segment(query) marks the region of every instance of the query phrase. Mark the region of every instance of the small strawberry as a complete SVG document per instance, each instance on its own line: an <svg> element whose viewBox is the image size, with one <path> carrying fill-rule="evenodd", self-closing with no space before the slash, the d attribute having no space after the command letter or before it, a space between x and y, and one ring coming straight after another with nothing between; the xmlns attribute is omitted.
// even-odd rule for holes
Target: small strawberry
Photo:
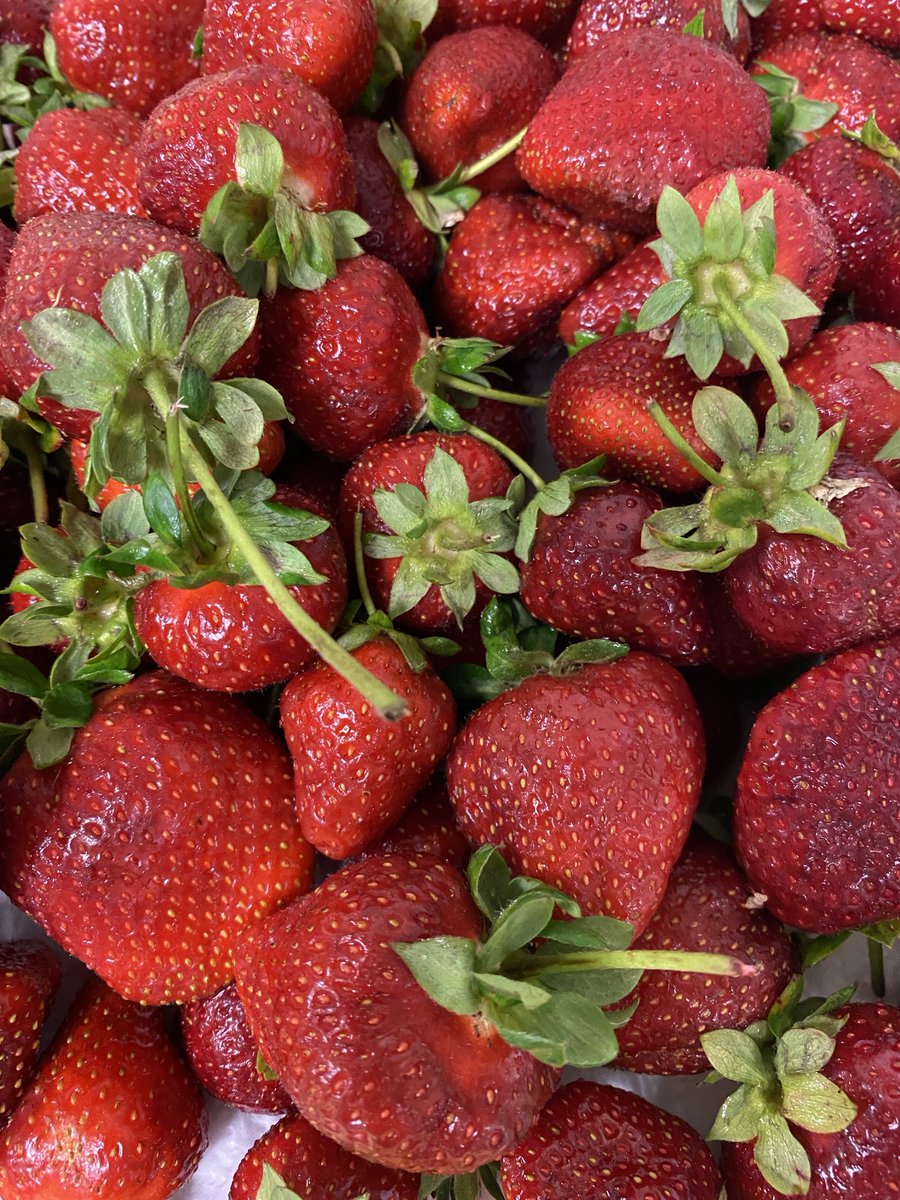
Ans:
<svg viewBox="0 0 900 1200"><path fill-rule="evenodd" d="M470 857L469 845L457 823L444 780L435 777L419 794L413 804L376 844L367 849L366 854L398 855L427 854L451 863L462 871Z"/></svg>
<svg viewBox="0 0 900 1200"><path fill-rule="evenodd" d="M820 0L823 25L832 30L851 33L894 50L900 49L900 10L896 0Z"/></svg>
<svg viewBox="0 0 900 1200"><path fill-rule="evenodd" d="M166 1200L191 1177L207 1144L207 1122L201 1092L166 1034L159 1013L125 1001L95 979L86 983L4 1132L0 1136L0 1194L22 1200Z"/></svg>
<svg viewBox="0 0 900 1200"><path fill-rule="evenodd" d="M370 0L282 0L277 4L269 0L206 0L203 22L203 74L208 75L253 64L263 64L294 73L323 96L341 113L350 110L361 96L374 65L377 33L375 10Z"/></svg>
<svg viewBox="0 0 900 1200"><path fill-rule="evenodd" d="M60 68L72 85L84 92L95 93L140 116L147 116L155 105L197 75L200 63L195 51L196 34L203 18L204 0L184 0L174 10L168 0L151 0L136 6L127 0L57 0L52 12L50 28L56 43Z"/></svg>
<svg viewBox="0 0 900 1200"><path fill-rule="evenodd" d="M634 324L645 300L668 278L650 241L643 241L633 248L580 291L562 311L559 323L559 337L569 346L575 347L577 334L582 331L604 337L634 329Z"/></svg>
<svg viewBox="0 0 900 1200"><path fill-rule="evenodd" d="M61 971L58 958L47 944L35 941L14 941L0 945L0 1130L7 1124L24 1090L30 1081L38 1058L42 1028L48 1015L60 981Z"/></svg>
<svg viewBox="0 0 900 1200"><path fill-rule="evenodd" d="M566 46L568 66L603 44L608 33L624 29L634 29L648 26L680 32L699 12L697 0L615 0L582 0ZM750 48L750 21L745 7L739 3L730 5L714 3L703 8L702 36L731 53L742 63L747 59ZM729 6L731 11L727 19L725 11Z"/></svg>
<svg viewBox="0 0 900 1200"><path fill-rule="evenodd" d="M614 32L604 38L604 54L587 56L569 69L533 118L516 159L524 180L543 196L574 209L583 216L637 234L653 229L653 209L667 184L683 192L714 173L738 166L761 166L765 160L770 120L765 100L732 56L704 40L657 28ZM652 161L647 158L646 147L653 146Z"/></svg>
<svg viewBox="0 0 900 1200"><path fill-rule="evenodd" d="M432 38L485 26L506 25L519 29L553 49L562 47L578 0L439 0L436 15L428 31Z"/></svg>
<svg viewBox="0 0 900 1200"><path fill-rule="evenodd" d="M699 1134L687 1123L631 1092L581 1079L565 1086L551 1099L524 1140L501 1159L501 1179L505 1200L568 1200L576 1196L598 1200L642 1200L667 1196L696 1200L720 1200L721 1180L716 1163Z"/></svg>

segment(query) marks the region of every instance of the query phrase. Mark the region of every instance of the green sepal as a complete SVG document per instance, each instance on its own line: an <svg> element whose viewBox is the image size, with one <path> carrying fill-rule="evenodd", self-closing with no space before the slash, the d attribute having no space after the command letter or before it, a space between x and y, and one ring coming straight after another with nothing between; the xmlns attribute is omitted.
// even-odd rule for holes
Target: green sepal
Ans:
<svg viewBox="0 0 900 1200"><path fill-rule="evenodd" d="M46 33L41 56L29 54L27 45L6 43L0 46L0 122L16 127L18 140L23 141L31 128L40 116L60 108L76 108L86 110L109 106L109 101L96 95L78 91L68 82L60 70L55 42L51 34ZM26 84L20 77L28 69L36 74L34 81Z"/></svg>
<svg viewBox="0 0 900 1200"><path fill-rule="evenodd" d="M264 1080L269 1081L274 1081L278 1079L278 1075L271 1067L260 1050L257 1053L255 1066L257 1071Z"/></svg>
<svg viewBox="0 0 900 1200"><path fill-rule="evenodd" d="M691 20L685 24L682 31L684 35L697 37L701 39L705 37L705 31L704 27L705 21L705 11L702 7Z"/></svg>
<svg viewBox="0 0 900 1200"><path fill-rule="evenodd" d="M424 57L425 43L422 35L431 23L437 10L437 0L375 0L374 4L378 30L374 65L365 89L358 103L361 112L372 116L381 108L388 88L397 78L406 78Z"/></svg>
<svg viewBox="0 0 900 1200"><path fill-rule="evenodd" d="M262 1175L260 1185L256 1194L255 1200L312 1200L307 1196L302 1196L287 1186L282 1176L266 1161L262 1168ZM355 1200L370 1200L369 1193L364 1193L355 1198Z"/></svg>
<svg viewBox="0 0 900 1200"><path fill-rule="evenodd" d="M427 1174L422 1176L419 1191L419 1200L479 1200L485 1193L493 1200L504 1200L504 1195L500 1187L498 1163L490 1163L474 1172L452 1176Z"/></svg>
<svg viewBox="0 0 900 1200"><path fill-rule="evenodd" d="M378 142L382 153L396 175L406 198L424 228L440 237L459 223L481 196L479 190L463 182L464 168L460 165L445 179L427 186L418 186L419 167L412 144L396 121L386 121L379 127Z"/></svg>
<svg viewBox="0 0 900 1200"><path fill-rule="evenodd" d="M577 492L590 488L609 486L610 482L600 474L607 459L603 454L578 467L565 471L557 478L536 491L534 495L521 511L515 547L516 556L525 563L529 560L540 515L555 517L563 515L571 506Z"/></svg>
<svg viewBox="0 0 900 1200"><path fill-rule="evenodd" d="M770 106L771 132L769 147L769 166L776 168L790 155L803 147L805 141L796 134L813 132L825 126L840 111L837 103L812 100L802 95L798 79L767 61L758 59L755 65L762 70L750 76L765 92Z"/></svg>
<svg viewBox="0 0 900 1200"><path fill-rule="evenodd" d="M566 345L566 350L569 357L573 357L582 350L602 339L602 334L585 330L578 330L574 333L572 342ZM613 333L615 334L634 331L634 323L629 314L624 314ZM631 329L619 328L625 320L631 325Z"/></svg>
<svg viewBox="0 0 900 1200"><path fill-rule="evenodd" d="M859 130L853 131L841 126L841 132L845 138L859 143L869 149L873 150L888 162L895 163L900 159L900 148L878 126L875 113L873 111Z"/></svg>
<svg viewBox="0 0 900 1200"><path fill-rule="evenodd" d="M459 652L459 644L448 638L437 636L418 637L397 629L388 615L377 610L359 619L362 607L361 601L352 601L345 615L345 630L339 638L340 645L349 652L379 637L387 637L400 649L409 667L416 673L422 673L429 664L429 655L444 658L452 657Z"/></svg>

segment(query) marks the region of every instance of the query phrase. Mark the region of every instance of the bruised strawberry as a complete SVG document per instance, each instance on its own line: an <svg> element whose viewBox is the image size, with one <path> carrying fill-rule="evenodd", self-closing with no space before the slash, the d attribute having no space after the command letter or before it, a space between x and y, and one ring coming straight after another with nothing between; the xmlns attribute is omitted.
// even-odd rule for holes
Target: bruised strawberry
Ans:
<svg viewBox="0 0 900 1200"><path fill-rule="evenodd" d="M567 62L569 66L579 59L603 46L609 33L624 29L633 29L648 26L680 32L698 14L697 0L637 0L582 0L567 42ZM725 22L722 4L712 4L703 9L703 37L733 54L741 63L747 59L750 47L750 22L745 8L739 4L735 6L736 35L730 31Z"/></svg>
<svg viewBox="0 0 900 1200"><path fill-rule="evenodd" d="M427 854L451 863L459 869L464 868L470 856L469 845L457 823L444 779L435 777L419 794L413 804L376 844L367 850L367 854L400 855Z"/></svg>
<svg viewBox="0 0 900 1200"><path fill-rule="evenodd" d="M25 752L0 784L0 877L3 889L53 937L126 996L147 1003L183 1002L211 993L232 977L232 948L238 928L310 886L313 855L293 821L289 759L269 730L236 701L200 691L159 671L100 694L92 716L76 735L64 764L38 772Z"/></svg>
<svg viewBox="0 0 900 1200"><path fill-rule="evenodd" d="M48 945L42 942L22 940L0 945L0 1130L7 1123L26 1086L30 1081L38 1056L42 1029L60 982L61 971L58 958Z"/></svg>
<svg viewBox="0 0 900 1200"><path fill-rule="evenodd" d="M563 310L559 322L559 336L567 345L574 345L578 331L593 333L603 337L613 336L623 321L631 328L648 296L668 278L648 239L636 246L579 292Z"/></svg>
<svg viewBox="0 0 900 1200"><path fill-rule="evenodd" d="M430 36L435 37L484 26L504 25L518 28L554 50L563 43L578 0L439 0L436 15L429 29Z"/></svg>

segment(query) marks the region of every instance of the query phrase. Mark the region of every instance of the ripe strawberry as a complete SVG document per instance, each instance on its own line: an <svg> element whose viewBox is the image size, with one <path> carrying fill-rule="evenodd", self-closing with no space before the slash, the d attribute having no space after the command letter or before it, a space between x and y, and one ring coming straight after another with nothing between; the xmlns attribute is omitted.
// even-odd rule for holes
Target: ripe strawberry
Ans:
<svg viewBox="0 0 900 1200"><path fill-rule="evenodd" d="M527 409L489 396L476 398L468 396L467 400L475 400L471 408L468 403L461 402L457 405L461 414L469 424L493 436L505 446L527 460L531 459L534 446L533 432Z"/></svg>
<svg viewBox="0 0 900 1200"><path fill-rule="evenodd" d="M609 33L624 29L634 29L649 26L668 29L679 34L698 12L696 0L614 0L582 0L567 42L567 62L569 66L604 43ZM750 22L747 12L740 4L736 6L735 17L737 32L735 37L725 23L722 4L712 4L704 9L703 37L731 53L742 63L747 59L750 48Z"/></svg>
<svg viewBox="0 0 900 1200"><path fill-rule="evenodd" d="M895 50L900 49L900 8L896 0L820 0L823 24L828 28L840 32L846 32Z"/></svg>
<svg viewBox="0 0 900 1200"><path fill-rule="evenodd" d="M95 979L85 985L0 1140L0 1194L20 1200L165 1200L192 1176L207 1143L207 1118L201 1092L166 1034L159 1013L125 1001Z"/></svg>
<svg viewBox="0 0 900 1200"><path fill-rule="evenodd" d="M892 799L900 749L900 642L896 640L851 649L806 672L768 704L757 717L738 777L734 823L738 856L756 891L765 896L768 908L783 922L814 932L832 932L900 917L900 828Z"/></svg>
<svg viewBox="0 0 900 1200"><path fill-rule="evenodd" d="M823 27L822 0L770 0L764 11L754 18L751 24L753 48L758 57L765 57L769 47L797 34L818 32Z"/></svg>
<svg viewBox="0 0 900 1200"><path fill-rule="evenodd" d="M605 269L629 246L630 238L581 220L572 213L536 196L495 195L482 198L455 228L434 292L439 323L451 336L482 337L502 345L519 345L551 336L560 310L597 272Z"/></svg>
<svg viewBox="0 0 900 1200"><path fill-rule="evenodd" d="M617 661L586 665L568 676L533 676L477 709L457 737L448 761L448 786L461 827L473 845L489 842L502 848L513 869L566 889L586 911L629 921L641 934L661 902L670 873L683 847L697 802L704 763L703 734L697 706L681 676L668 663L640 651Z"/></svg>
<svg viewBox="0 0 900 1200"><path fill-rule="evenodd" d="M429 28L429 35L433 38L484 26L505 25L519 29L554 49L563 45L576 5L576 0L439 0L437 13Z"/></svg>
<svg viewBox="0 0 900 1200"><path fill-rule="evenodd" d="M715 459L694 430L691 418L691 402L699 385L697 378L682 358L665 358L666 345L646 334L628 333L587 346L562 366L553 381L547 412L549 442L557 459L564 468L576 467L602 454L608 455L608 470L622 473L651 486L679 492L695 491L701 484L701 476L673 447L646 409L648 402L657 401L698 454L714 465Z"/></svg>
<svg viewBox="0 0 900 1200"><path fill-rule="evenodd" d="M246 928L236 953L237 983L254 1033L265 1056L308 1121L351 1152L400 1170L452 1173L470 1171L502 1154L522 1138L556 1085L559 1073L505 1042L483 1016L451 1013L430 999L392 948L392 943L413 942L437 935L470 939L480 937L483 923L461 875L450 865L428 857L368 857L331 875L315 892Z"/></svg>
<svg viewBox="0 0 900 1200"><path fill-rule="evenodd" d="M366 854L393 855L427 854L451 863L462 871L470 857L469 845L457 823L445 782L442 778L434 777L419 794L413 804L376 844L365 851Z"/></svg>
<svg viewBox="0 0 900 1200"><path fill-rule="evenodd" d="M204 0L184 0L174 9L168 0L150 0L137 6L127 0L57 0L51 16L50 28L56 43L60 69L73 86L81 91L98 94L141 116L147 116L155 105L196 76L200 65L194 51L195 36L203 18Z"/></svg>
<svg viewBox="0 0 900 1200"><path fill-rule="evenodd" d="M0 1129L6 1125L25 1088L30 1081L38 1056L42 1029L59 985L61 973L59 960L47 944L35 941L13 941L0 946Z"/></svg>
<svg viewBox="0 0 900 1200"><path fill-rule="evenodd" d="M502 1191L507 1200L567 1200L578 1195L596 1200L641 1200L667 1196L696 1200L720 1200L721 1180L716 1163L699 1134L683 1121L629 1091L580 1079L565 1086L552 1098L525 1139L501 1160Z"/></svg>
<svg viewBox="0 0 900 1200"><path fill-rule="evenodd" d="M626 317L632 322L631 329L647 297L668 278L649 240L637 245L585 287L563 310L559 322L559 337L569 345L574 345L577 332L585 331L605 337L612 336Z"/></svg>
<svg viewBox="0 0 900 1200"><path fill-rule="evenodd" d="M406 700L410 711L399 723L387 723L359 693L324 662L309 667L287 685L281 697L281 721L293 761L296 803L304 837L319 850L335 860L353 857L383 835L402 815L447 753L456 729L456 708L451 693L427 665L417 671L388 637L368 641L352 652L355 658Z"/></svg>
<svg viewBox="0 0 900 1200"><path fill-rule="evenodd" d="M77 732L64 765L38 772L25 752L0 784L0 877L4 891L55 938L125 996L147 1003L183 1002L212 993L232 977L232 947L239 928L310 886L313 855L293 822L289 758L263 724L235 701L198 690L161 672L146 674L100 695L88 723Z"/></svg>
<svg viewBox="0 0 900 1200"><path fill-rule="evenodd" d="M134 145L141 134L142 122L132 114L120 109L97 109L85 112L71 109L56 109L38 118L15 160L16 179L15 216L20 225L37 216L55 212L85 212L102 211L142 216L146 215L138 197L137 180L138 163Z"/></svg>
<svg viewBox="0 0 900 1200"><path fill-rule="evenodd" d="M376 12L370 0L268 0L207 0L203 20L204 44L202 70L205 75L232 70L250 64L263 64L294 73L323 96L341 113L350 110L362 94L373 68L377 35Z"/></svg>
<svg viewBox="0 0 900 1200"><path fill-rule="evenodd" d="M533 119L516 158L525 181L543 195L591 219L639 234L653 230L655 206L666 184L684 192L712 174L738 166L761 166L765 160L770 123L767 102L731 55L701 39L655 28L613 32L604 39L604 54L587 56L568 70ZM719 119L710 122L710 112L716 112ZM655 148L648 160L647 146Z"/></svg>
<svg viewBox="0 0 900 1200"><path fill-rule="evenodd" d="M0 46L8 44L27 46L30 54L37 54L41 52L53 5L53 0L0 0Z"/></svg>
<svg viewBox="0 0 900 1200"><path fill-rule="evenodd" d="M460 163L469 167L503 145L530 121L558 79L558 69L551 54L525 32L505 27L486 27L443 37L433 46L412 76L403 104L400 120L420 160L434 180L449 176ZM477 187L482 191L507 191L522 188L513 153L477 176Z"/></svg>
<svg viewBox="0 0 900 1200"><path fill-rule="evenodd" d="M249 1028L245 1012L235 985L231 983L209 997L192 1001L181 1010L181 1030L186 1054L194 1073L207 1091L224 1103L245 1111L278 1114L286 1112L291 1106L290 1098L276 1079L266 1077L258 1067L258 1049Z"/></svg>
<svg viewBox="0 0 900 1200"><path fill-rule="evenodd" d="M266 1165L298 1196L320 1197L325 1200L354 1200L363 1195L374 1200L419 1200L419 1179L411 1174L376 1165L346 1151L320 1133L299 1114L291 1113L260 1137L241 1161L231 1186L228 1200L257 1200Z"/></svg>

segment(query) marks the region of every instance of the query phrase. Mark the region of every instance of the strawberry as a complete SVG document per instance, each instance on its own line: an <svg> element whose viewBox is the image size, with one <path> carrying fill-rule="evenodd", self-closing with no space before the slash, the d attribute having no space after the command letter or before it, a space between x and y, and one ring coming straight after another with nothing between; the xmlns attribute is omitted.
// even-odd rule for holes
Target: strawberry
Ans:
<svg viewBox="0 0 900 1200"><path fill-rule="evenodd" d="M558 79L558 69L551 54L526 33L506 27L487 27L450 35L437 41L414 72L405 95L400 120L420 160L434 180L449 176L458 165L471 166L498 149L528 124ZM477 186L481 191L507 191L522 188L512 152L479 174Z"/></svg>
<svg viewBox="0 0 900 1200"><path fill-rule="evenodd" d="M95 93L140 116L147 116L155 105L197 75L200 63L194 49L196 34L203 18L204 0L186 0L173 10L167 0L152 0L137 6L126 0L57 0L52 12L50 28L56 43L60 69L73 86L84 92Z"/></svg>
<svg viewBox="0 0 900 1200"><path fill-rule="evenodd" d="M563 365L554 380L547 409L548 435L553 452L564 467L575 467L605 453L611 471L619 471L648 485L680 492L696 491L701 478L696 469L676 452L645 407L651 400L663 405L668 416L706 462L715 462L691 424L691 401L698 386L697 378L683 360L665 357L665 344L641 333L627 333L585 347Z"/></svg>
<svg viewBox="0 0 900 1200"><path fill-rule="evenodd" d="M671 871L683 847L697 802L704 763L703 733L697 707L682 677L667 662L635 651L620 660L584 665L572 674L532 676L477 709L458 735L448 760L447 779L459 823L474 846L487 841L502 848L513 867L570 892L586 912L607 914L629 922L641 934L661 903Z"/></svg>
<svg viewBox="0 0 900 1200"><path fill-rule="evenodd" d="M644 934L634 944L634 949L699 950L739 954L759 969L750 979L713 978L658 971L646 972L623 1006L638 1000L638 1010L618 1034L619 1052L617 1067L654 1074L696 1074L709 1066L699 1036L711 1029L743 1028L764 1017L797 970L797 956L790 938L772 916L754 906L752 890L726 847L694 832L672 872L663 901Z"/></svg>
<svg viewBox="0 0 900 1200"><path fill-rule="evenodd" d="M444 779L434 778L419 794L413 804L376 844L367 850L366 854L395 855L427 854L451 863L459 869L464 868L470 856L468 842L457 824Z"/></svg>
<svg viewBox="0 0 900 1200"><path fill-rule="evenodd" d="M433 38L484 26L505 25L519 29L554 49L563 45L576 5L576 0L439 0L437 13L428 31Z"/></svg>
<svg viewBox="0 0 900 1200"><path fill-rule="evenodd" d="M516 159L524 180L539 193L589 218L636 234L653 229L653 210L666 184L685 191L712 174L737 166L761 166L765 160L770 121L764 99L732 56L705 40L657 29L622 30L605 36L603 55L589 55L569 69L533 118ZM645 150L648 146L655 148L649 161ZM715 123L708 118L711 111L718 113Z"/></svg>
<svg viewBox="0 0 900 1200"><path fill-rule="evenodd" d="M97 109L86 112L70 109L58 109L38 117L15 160L16 179L15 214L20 225L37 216L55 212L85 212L102 211L146 216L138 196L137 181L138 164L134 145L141 134L142 122L132 114L120 109Z"/></svg>
<svg viewBox="0 0 900 1200"><path fill-rule="evenodd" d="M763 12L757 14L751 24L753 48L758 57L764 57L769 47L797 34L816 33L823 28L822 0L770 0Z"/></svg>
<svg viewBox="0 0 900 1200"><path fill-rule="evenodd" d="M15 233L6 225L0 222L0 307L5 297L9 267L16 238Z"/></svg>
<svg viewBox="0 0 900 1200"><path fill-rule="evenodd" d="M203 17L203 73L207 75L253 64L263 64L292 72L326 98L340 112L351 110L363 91L373 67L377 34L376 13L370 0L277 0L207 0Z"/></svg>
<svg viewBox="0 0 900 1200"><path fill-rule="evenodd" d="M606 36L612 32L649 26L680 32L698 13L696 0L612 0L582 0L567 42L567 62L569 66L604 43ZM732 28L726 23L723 4L711 4L703 10L703 37L733 54L741 63L747 59L750 48L750 22L746 9L739 4L733 6Z"/></svg>
<svg viewBox="0 0 900 1200"><path fill-rule="evenodd" d="M683 1121L629 1091L580 1079L565 1086L552 1098L525 1139L501 1160L501 1180L506 1200L565 1200L577 1196L599 1200L641 1200L667 1196L696 1200L720 1200L721 1180L714 1158L698 1133Z"/></svg>
<svg viewBox="0 0 900 1200"><path fill-rule="evenodd" d="M829 29L851 33L894 50L900 49L900 8L895 0L820 0L823 24Z"/></svg>
<svg viewBox="0 0 900 1200"><path fill-rule="evenodd" d="M833 326L816 334L805 350L785 366L785 373L792 385L804 388L812 397L819 412L828 424L847 420L840 447L860 463L871 463L900 424L900 387L891 384L883 371L892 364L900 363L900 332L892 327L871 323ZM767 412L774 401L774 393L766 377L761 377L754 390L754 405L758 412ZM895 485L900 484L900 463L885 460L874 465Z"/></svg>
<svg viewBox="0 0 900 1200"><path fill-rule="evenodd" d="M322 852L337 860L354 856L384 834L399 819L447 753L456 728L456 707L450 692L423 660L409 663L401 648L388 638L378 637L353 649L354 657L406 700L409 712L400 722L386 723L370 705L327 664L313 664L288 684L281 696L281 722L293 761L296 802L303 836Z"/></svg>
<svg viewBox="0 0 900 1200"><path fill-rule="evenodd" d="M214 992L232 977L232 949L237 929L309 886L313 855L296 828L291 810L289 759L268 730L236 701L199 691L162 673L151 673L103 693L61 767L37 771L26 751L0 784L0 876L4 890L64 947L94 969L121 994L145 1003L182 1002Z"/></svg>
<svg viewBox="0 0 900 1200"><path fill-rule="evenodd" d="M224 1103L245 1111L280 1115L290 1108L290 1099L276 1078L260 1070L259 1052L251 1033L235 984L230 983L210 997L194 1000L181 1009L181 1032L187 1057L194 1073L207 1091Z"/></svg>
<svg viewBox="0 0 900 1200"><path fill-rule="evenodd" d="M358 1200L362 1195L377 1200L419 1200L419 1179L414 1175L376 1165L346 1151L321 1134L298 1113L291 1113L260 1137L241 1161L231 1186L228 1200L258 1200L263 1179L275 1176L292 1192L300 1196L320 1197L324 1200Z"/></svg>
<svg viewBox="0 0 900 1200"><path fill-rule="evenodd" d="M166 1034L159 1013L125 1001L95 979L85 985L0 1140L0 1194L22 1200L165 1200L191 1177L207 1144L207 1123L201 1092Z"/></svg>
<svg viewBox="0 0 900 1200"><path fill-rule="evenodd" d="M520 345L551 336L561 307L597 273L610 265L629 245L630 238L580 220L574 214L536 196L490 195L479 201L455 228L434 292L439 322L453 336L482 337L504 345Z"/></svg>
<svg viewBox="0 0 900 1200"><path fill-rule="evenodd" d="M27 47L29 54L40 54L53 5L53 0L0 0L0 47L7 44Z"/></svg>
<svg viewBox="0 0 900 1200"><path fill-rule="evenodd" d="M583 331L607 337L617 332L624 318L625 326L632 329L642 306L651 293L666 280L667 276L650 242L645 240L633 248L580 291L562 311L559 323L559 336L567 345L574 346L577 332Z"/></svg>
<svg viewBox="0 0 900 1200"><path fill-rule="evenodd" d="M61 973L59 961L53 951L45 943L34 941L15 941L0 945L0 1129L6 1125L25 1088L29 1083L37 1061L42 1029L59 985Z"/></svg>
<svg viewBox="0 0 900 1200"><path fill-rule="evenodd" d="M480 398L468 397L466 402L458 401L458 408L468 423L492 436L506 447L527 460L531 459L533 448L533 433L526 408L485 395Z"/></svg>
<svg viewBox="0 0 900 1200"><path fill-rule="evenodd" d="M765 897L768 908L783 922L814 932L832 932L900 917L900 862L897 814L891 800L900 747L900 642L896 640L851 649L804 673L765 707L756 719L738 778L734 823L737 852L755 890Z"/></svg>

